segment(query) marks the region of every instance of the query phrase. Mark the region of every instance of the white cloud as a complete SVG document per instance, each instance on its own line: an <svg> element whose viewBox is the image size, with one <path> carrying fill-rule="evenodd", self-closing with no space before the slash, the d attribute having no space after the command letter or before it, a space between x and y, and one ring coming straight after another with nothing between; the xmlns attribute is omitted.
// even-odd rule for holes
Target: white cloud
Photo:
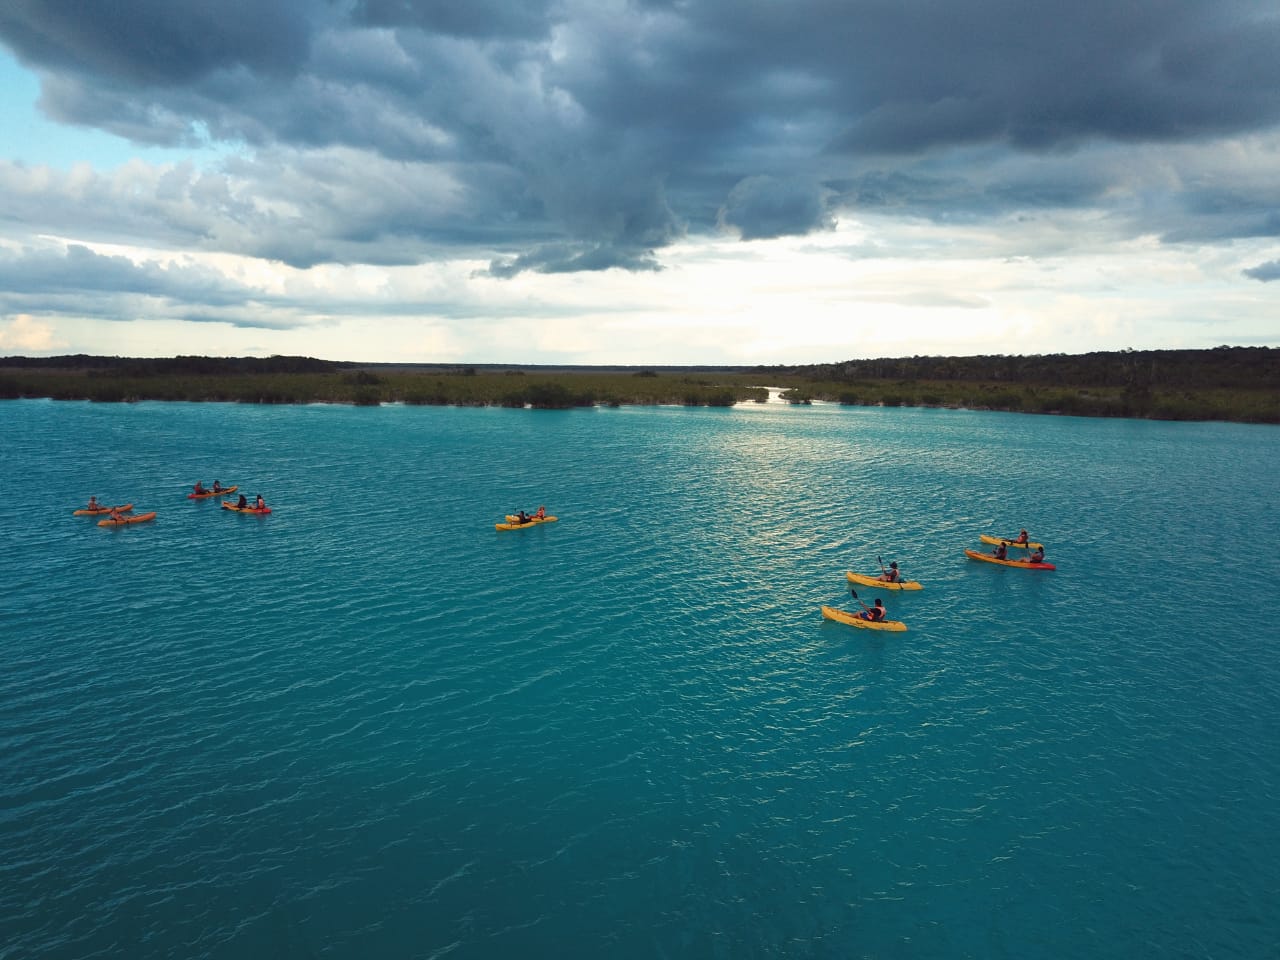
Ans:
<svg viewBox="0 0 1280 960"><path fill-rule="evenodd" d="M40 354L67 348L67 342L58 337L54 325L37 319L27 314L17 314L6 324L0 327L0 349L23 351Z"/></svg>

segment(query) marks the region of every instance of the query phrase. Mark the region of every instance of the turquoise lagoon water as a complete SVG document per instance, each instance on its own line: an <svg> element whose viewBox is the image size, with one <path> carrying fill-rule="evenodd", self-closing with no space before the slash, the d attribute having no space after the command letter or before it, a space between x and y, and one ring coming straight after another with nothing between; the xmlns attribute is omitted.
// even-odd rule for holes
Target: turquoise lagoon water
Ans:
<svg viewBox="0 0 1280 960"><path fill-rule="evenodd" d="M995 957L1275 957L1280 949L1279 431L1273 427L1037 417L961 411L755 405L730 409L632 408L553 412L492 409L0 402L0 958ZM895 558L926 590L884 598L908 633L880 634L823 621L820 604L851 605L844 570L873 571ZM981 532L1012 533L1022 525L1049 545L1050 574L966 561ZM184 497L193 481L217 479L268 499L271 517L240 516ZM70 513L90 495L159 512L156 522L111 531ZM560 521L514 533L493 530L503 513L544 503Z"/></svg>

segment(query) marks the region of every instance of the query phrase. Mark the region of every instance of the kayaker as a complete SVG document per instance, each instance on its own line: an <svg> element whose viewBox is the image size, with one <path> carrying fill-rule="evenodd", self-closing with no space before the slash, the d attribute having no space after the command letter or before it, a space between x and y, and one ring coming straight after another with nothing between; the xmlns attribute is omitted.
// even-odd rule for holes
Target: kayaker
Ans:
<svg viewBox="0 0 1280 960"><path fill-rule="evenodd" d="M197 495L202 495L208 492L202 485L202 481L197 481L194 486L194 493Z"/></svg>
<svg viewBox="0 0 1280 960"><path fill-rule="evenodd" d="M531 519L522 508L516 515L516 522L519 524L527 524Z"/></svg>
<svg viewBox="0 0 1280 960"><path fill-rule="evenodd" d="M246 495L242 494L238 498L237 509L247 509L247 500Z"/></svg>
<svg viewBox="0 0 1280 960"><path fill-rule="evenodd" d="M864 612L858 615L864 620L880 622L886 620L886 612L881 598L874 599L874 606L869 608L863 603Z"/></svg>
<svg viewBox="0 0 1280 960"><path fill-rule="evenodd" d="M1024 545L1028 543L1029 539L1029 535L1027 529L1021 529L1018 536L1014 542L1017 544Z"/></svg>
<svg viewBox="0 0 1280 960"><path fill-rule="evenodd" d="M1043 545L1032 550L1028 558L1028 562L1033 564L1042 563L1045 555Z"/></svg>
<svg viewBox="0 0 1280 960"><path fill-rule="evenodd" d="M261 494L256 495L255 509L260 511L266 509L266 505L264 500Z"/></svg>
<svg viewBox="0 0 1280 960"><path fill-rule="evenodd" d="M90 510L97 510L101 508L96 500L96 496L92 495L89 499L87 509Z"/></svg>
<svg viewBox="0 0 1280 960"><path fill-rule="evenodd" d="M110 510L110 519L114 521L119 521L123 519L123 517L120 511L117 507L113 506Z"/></svg>
<svg viewBox="0 0 1280 960"><path fill-rule="evenodd" d="M892 560L888 568L877 578L880 580L893 583L899 581L900 575L897 562Z"/></svg>
<svg viewBox="0 0 1280 960"><path fill-rule="evenodd" d="M534 515L535 519L544 519L546 516L546 510L544 505L540 505Z"/></svg>
<svg viewBox="0 0 1280 960"><path fill-rule="evenodd" d="M1007 557L1007 541L1002 541L992 552L995 558L999 560L1005 560Z"/></svg>
<svg viewBox="0 0 1280 960"><path fill-rule="evenodd" d="M222 492L222 487L219 480L215 479L214 483L213 481L212 491L216 493Z"/></svg>

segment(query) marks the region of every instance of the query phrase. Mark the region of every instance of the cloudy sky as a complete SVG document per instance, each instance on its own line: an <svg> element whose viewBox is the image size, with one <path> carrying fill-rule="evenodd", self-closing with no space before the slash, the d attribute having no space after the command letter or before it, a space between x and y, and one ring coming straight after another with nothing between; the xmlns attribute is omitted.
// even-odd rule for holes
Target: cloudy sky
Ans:
<svg viewBox="0 0 1280 960"><path fill-rule="evenodd" d="M292 354L365 361L699 364L807 363L875 356L1068 353L1102 350L1280 344L1280 6L1255 0L279 0L5 0L0 7L0 356L75 353L138 356Z"/></svg>

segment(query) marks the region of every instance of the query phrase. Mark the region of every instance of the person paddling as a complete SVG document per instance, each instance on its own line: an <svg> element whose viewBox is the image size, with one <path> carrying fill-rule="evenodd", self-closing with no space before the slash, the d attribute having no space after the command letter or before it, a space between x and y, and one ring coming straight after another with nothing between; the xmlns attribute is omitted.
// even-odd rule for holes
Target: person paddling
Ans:
<svg viewBox="0 0 1280 960"><path fill-rule="evenodd" d="M884 621L886 618L886 612L881 598L875 598L873 607L868 607L858 596L855 590L851 588L850 592L853 597L863 608L863 612L855 615L865 620L876 622Z"/></svg>
<svg viewBox="0 0 1280 960"><path fill-rule="evenodd" d="M95 495L91 495L89 499L87 509L91 511L95 511L101 509Z"/></svg>
<svg viewBox="0 0 1280 960"><path fill-rule="evenodd" d="M891 583L900 582L900 572L896 561L891 561L887 570L882 566L882 573L877 579Z"/></svg>
<svg viewBox="0 0 1280 960"><path fill-rule="evenodd" d="M1008 541L1002 541L992 552L996 560L1005 560L1007 557L1007 551Z"/></svg>
<svg viewBox="0 0 1280 960"><path fill-rule="evenodd" d="M1028 558L1028 563L1037 564L1044 562L1045 551L1043 545L1033 549Z"/></svg>
<svg viewBox="0 0 1280 960"><path fill-rule="evenodd" d="M880 622L885 621L887 614L881 598L875 598L873 607L868 608L863 603L864 611L860 616L867 621Z"/></svg>

